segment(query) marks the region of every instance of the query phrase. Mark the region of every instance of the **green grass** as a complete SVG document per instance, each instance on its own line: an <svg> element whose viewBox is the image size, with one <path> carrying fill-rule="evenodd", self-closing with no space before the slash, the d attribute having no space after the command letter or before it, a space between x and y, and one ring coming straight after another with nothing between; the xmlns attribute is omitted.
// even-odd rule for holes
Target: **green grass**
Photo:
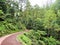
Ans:
<svg viewBox="0 0 60 45"><path fill-rule="evenodd" d="M17 38L18 41L22 42L23 45L31 45L31 40L29 38L22 34L23 35L18 35Z"/></svg>

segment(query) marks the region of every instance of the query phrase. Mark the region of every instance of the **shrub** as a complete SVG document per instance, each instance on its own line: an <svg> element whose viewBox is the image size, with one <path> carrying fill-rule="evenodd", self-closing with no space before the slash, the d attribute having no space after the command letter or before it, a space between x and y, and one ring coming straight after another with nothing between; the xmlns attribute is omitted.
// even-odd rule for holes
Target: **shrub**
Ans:
<svg viewBox="0 0 60 45"><path fill-rule="evenodd" d="M42 19L38 18L34 20L33 26L32 26L34 30L41 30L43 26L42 27L43 24Z"/></svg>
<svg viewBox="0 0 60 45"><path fill-rule="evenodd" d="M18 38L18 40L23 42L23 45L31 45L31 40L27 37L24 35L20 35L16 38Z"/></svg>
<svg viewBox="0 0 60 45"><path fill-rule="evenodd" d="M29 32L23 34L22 37L23 38L19 38L24 42L26 42L27 39L26 37L28 37L31 41L31 45L60 45L60 42L52 37L53 36L47 37L44 36L47 34L45 31L36 30L38 31L34 30L30 30ZM29 44L25 43L27 44L27 45ZM21 37L21 36L20 35L20 37ZM28 42L30 41L27 41Z"/></svg>
<svg viewBox="0 0 60 45"><path fill-rule="evenodd" d="M55 39L51 36L48 38L42 38L45 40L43 40L46 44L47 45L56 45L60 44L60 42Z"/></svg>
<svg viewBox="0 0 60 45"><path fill-rule="evenodd" d="M0 10L0 18L3 18L4 14L2 10Z"/></svg>

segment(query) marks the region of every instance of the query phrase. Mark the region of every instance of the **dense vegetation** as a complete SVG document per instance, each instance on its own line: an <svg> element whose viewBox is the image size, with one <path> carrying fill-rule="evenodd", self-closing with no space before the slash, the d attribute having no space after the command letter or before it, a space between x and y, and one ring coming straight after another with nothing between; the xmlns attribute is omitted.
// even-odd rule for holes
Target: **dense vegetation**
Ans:
<svg viewBox="0 0 60 45"><path fill-rule="evenodd" d="M25 38L21 40L23 40L24 43L26 39L26 42L26 44L29 45L29 44L32 45L41 45L39 44L44 45L58 45L60 40L60 0L56 0L55 2L50 4L51 5L47 4L46 6L40 7L37 5L34 6L34 7L30 5L30 4L29 0L19 0L19 2L12 0L14 1L10 0L0 0L0 36L1 36L15 32L22 30L28 29L30 29L28 30L33 29L33 30L31 33L25 34L22 36L21 37ZM26 38L27 39L29 40L27 41ZM28 43L27 43L28 41L30 42Z"/></svg>
<svg viewBox="0 0 60 45"><path fill-rule="evenodd" d="M17 37L20 42L23 42L23 45L60 45L60 42L58 41L54 38L52 36L48 37L46 35L48 34L44 31L36 30L37 31L31 30L30 31L21 35L17 35L19 36Z"/></svg>

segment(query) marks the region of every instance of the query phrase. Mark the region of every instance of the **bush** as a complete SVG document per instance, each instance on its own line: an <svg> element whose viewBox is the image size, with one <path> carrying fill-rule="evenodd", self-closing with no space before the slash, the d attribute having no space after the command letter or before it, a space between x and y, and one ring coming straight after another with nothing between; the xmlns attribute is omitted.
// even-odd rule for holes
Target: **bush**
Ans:
<svg viewBox="0 0 60 45"><path fill-rule="evenodd" d="M18 38L18 40L23 42L23 45L31 45L31 40L27 37L24 35L20 35L16 38Z"/></svg>
<svg viewBox="0 0 60 45"><path fill-rule="evenodd" d="M33 26L32 26L34 30L41 30L43 26L42 27L43 24L42 19L38 18L34 20Z"/></svg>
<svg viewBox="0 0 60 45"><path fill-rule="evenodd" d="M0 10L0 18L3 18L4 14L2 10Z"/></svg>
<svg viewBox="0 0 60 45"><path fill-rule="evenodd" d="M17 28L20 29L25 30L26 28L26 26L20 22L19 21L17 25L16 23Z"/></svg>
<svg viewBox="0 0 60 45"><path fill-rule="evenodd" d="M36 31L36 30L30 30L29 32L23 34L22 37L20 36L20 38L22 40L22 42L26 42L26 41L29 42L30 41L31 43L30 45L58 45L59 44L60 45L59 41L56 40L56 39L54 39L51 35L50 37L45 37L45 36L47 33L45 31L40 31L40 30L38 30ZM27 41L27 38L29 41ZM29 45L26 43L27 45ZM28 38L30 38L28 39ZM29 40L29 39L31 39ZM27 37L28 37L28 38ZM31 41L30 40L31 40Z"/></svg>
<svg viewBox="0 0 60 45"><path fill-rule="evenodd" d="M2 9L1 11L0 9L0 15L4 14L3 13Z"/></svg>
<svg viewBox="0 0 60 45"><path fill-rule="evenodd" d="M51 36L48 38L42 38L45 40L43 40L46 44L47 45L56 45L60 44L60 42L55 39Z"/></svg>
<svg viewBox="0 0 60 45"><path fill-rule="evenodd" d="M22 29L18 29L17 26L12 24L13 23L9 23L6 21L2 21L4 22L0 22L0 37L8 34L20 31Z"/></svg>

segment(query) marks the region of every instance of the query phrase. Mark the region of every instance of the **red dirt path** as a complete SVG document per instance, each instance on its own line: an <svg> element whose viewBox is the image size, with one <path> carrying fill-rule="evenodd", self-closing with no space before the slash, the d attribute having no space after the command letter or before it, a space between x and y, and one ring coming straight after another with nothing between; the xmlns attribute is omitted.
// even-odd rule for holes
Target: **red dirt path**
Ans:
<svg viewBox="0 0 60 45"><path fill-rule="evenodd" d="M28 32L26 31L22 32L19 32L11 35L7 37L2 41L0 45L22 45L22 43L17 41L16 36L17 38L17 35L25 33L23 32ZM3 38L2 37L2 39L3 39Z"/></svg>

